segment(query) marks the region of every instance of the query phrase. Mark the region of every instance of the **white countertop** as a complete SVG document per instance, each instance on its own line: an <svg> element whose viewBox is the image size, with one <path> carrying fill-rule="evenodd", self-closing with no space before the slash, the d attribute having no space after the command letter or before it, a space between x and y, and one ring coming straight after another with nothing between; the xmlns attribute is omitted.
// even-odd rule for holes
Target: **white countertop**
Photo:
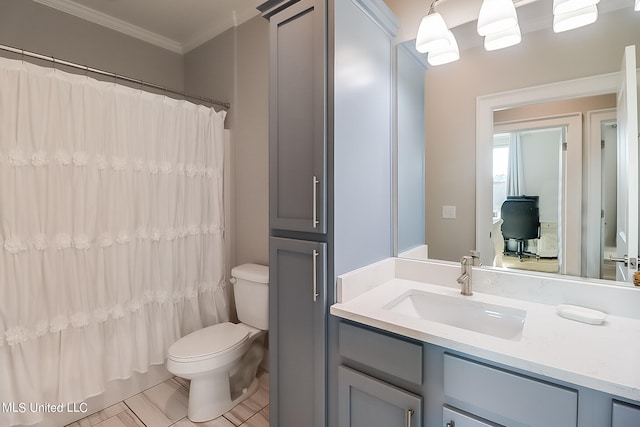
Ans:
<svg viewBox="0 0 640 427"><path fill-rule="evenodd" d="M512 275L493 270L474 269L474 295L467 297L460 295L455 278L459 271L459 265L448 263L426 263L392 258L339 277L339 303L331 305L331 314L397 334L462 352L509 366L626 398L640 401L640 318L624 316L629 309L624 305L640 301L640 290L611 287L578 279L555 278L550 276L528 276ZM390 302L412 289L419 290L525 310L527 314L521 338L517 341L499 338L431 321L395 313L384 308ZM615 307L617 297L626 299L618 301L622 307L617 310L608 310L607 320L602 325L590 325L558 316L556 306L560 303L580 304L591 308ZM503 280L509 281L509 298L495 293L504 286ZM533 295L542 290L543 283L551 289L547 296ZM578 296L571 296L576 283L584 286ZM638 316L640 316L640 305L636 305ZM600 292L606 292L607 297L603 298ZM529 283L519 286L520 281ZM595 298L589 306L590 298Z"/></svg>

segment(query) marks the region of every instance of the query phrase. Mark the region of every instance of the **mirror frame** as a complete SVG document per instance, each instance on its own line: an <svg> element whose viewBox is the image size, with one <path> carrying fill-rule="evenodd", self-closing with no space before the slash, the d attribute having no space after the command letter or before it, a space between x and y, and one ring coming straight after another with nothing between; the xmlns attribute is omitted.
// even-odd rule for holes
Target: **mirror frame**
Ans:
<svg viewBox="0 0 640 427"><path fill-rule="evenodd" d="M477 97L476 104L476 249L480 251L482 264L489 266L493 264L493 244L491 239L492 221L492 171L493 117L493 111L531 104L616 93L619 85L619 72L605 74L536 86L481 96ZM580 223L574 225L578 232L582 232Z"/></svg>

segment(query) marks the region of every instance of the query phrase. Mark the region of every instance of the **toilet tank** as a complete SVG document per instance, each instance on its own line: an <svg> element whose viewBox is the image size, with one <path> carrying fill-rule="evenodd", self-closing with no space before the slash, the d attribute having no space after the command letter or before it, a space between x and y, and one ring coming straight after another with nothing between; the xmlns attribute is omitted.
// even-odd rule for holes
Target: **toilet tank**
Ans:
<svg viewBox="0 0 640 427"><path fill-rule="evenodd" d="M269 294L268 290L269 270L267 266L255 264L244 264L239 266L234 267L231 272L234 289L234 296L238 318L241 323L263 330L268 330L268 308Z"/></svg>

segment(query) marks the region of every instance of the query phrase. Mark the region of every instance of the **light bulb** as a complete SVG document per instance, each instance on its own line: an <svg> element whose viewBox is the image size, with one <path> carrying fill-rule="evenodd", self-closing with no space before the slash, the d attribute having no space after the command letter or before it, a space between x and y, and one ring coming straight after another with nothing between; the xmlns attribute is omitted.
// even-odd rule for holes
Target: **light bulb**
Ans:
<svg viewBox="0 0 640 427"><path fill-rule="evenodd" d="M566 13L558 14L554 15L553 24L553 31L557 33L570 30L591 24L597 21L598 15L597 5L592 5L581 9Z"/></svg>
<svg viewBox="0 0 640 427"><path fill-rule="evenodd" d="M460 58L458 45L452 32L448 31L449 46L448 46L430 51L427 58L428 63L433 66L441 65L455 61Z"/></svg>
<svg viewBox="0 0 640 427"><path fill-rule="evenodd" d="M416 50L422 53L428 52L434 49L441 48L449 46L448 31L444 20L440 14L436 12L427 15L422 18L418 31L416 39Z"/></svg>
<svg viewBox="0 0 640 427"><path fill-rule="evenodd" d="M512 0L484 0L481 7L477 23L477 31L479 35L484 36L506 30L513 27L518 24L516 11Z"/></svg>
<svg viewBox="0 0 640 427"><path fill-rule="evenodd" d="M507 30L498 33L490 34L486 36L485 35L484 46L487 51L491 51L500 49L512 46L520 43L522 39L520 28L517 24L516 26Z"/></svg>

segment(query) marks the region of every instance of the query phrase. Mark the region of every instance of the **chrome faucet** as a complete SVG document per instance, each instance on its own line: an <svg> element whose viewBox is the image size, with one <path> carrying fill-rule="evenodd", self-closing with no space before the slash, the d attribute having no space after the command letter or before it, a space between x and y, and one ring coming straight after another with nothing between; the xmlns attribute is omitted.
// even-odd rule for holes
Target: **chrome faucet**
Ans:
<svg viewBox="0 0 640 427"><path fill-rule="evenodd" d="M465 296L469 296L473 295L472 288L472 267L474 264L474 260L477 258L473 256L463 256L461 259L461 275L457 278L457 282L461 285L461 294Z"/></svg>

